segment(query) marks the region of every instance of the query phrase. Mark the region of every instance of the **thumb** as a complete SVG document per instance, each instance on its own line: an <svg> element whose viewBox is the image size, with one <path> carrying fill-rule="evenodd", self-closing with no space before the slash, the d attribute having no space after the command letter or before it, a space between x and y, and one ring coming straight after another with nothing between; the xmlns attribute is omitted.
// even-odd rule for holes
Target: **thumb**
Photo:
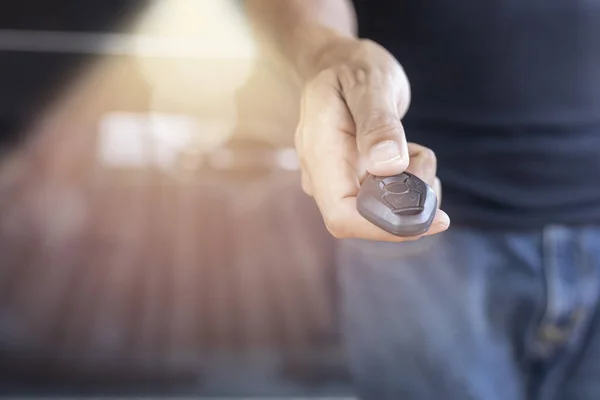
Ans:
<svg viewBox="0 0 600 400"><path fill-rule="evenodd" d="M409 166L409 153L405 135L398 111L398 106L395 97L388 89L380 90L376 87L371 87L359 94L350 92L346 94L348 105L356 126L356 137L358 149L367 171L373 175L386 176L395 175L404 171Z"/></svg>

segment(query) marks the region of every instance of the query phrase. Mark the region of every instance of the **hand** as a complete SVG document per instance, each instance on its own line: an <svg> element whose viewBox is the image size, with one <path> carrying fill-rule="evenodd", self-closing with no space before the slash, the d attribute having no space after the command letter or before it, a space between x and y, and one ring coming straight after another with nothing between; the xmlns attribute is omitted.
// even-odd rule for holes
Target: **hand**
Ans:
<svg viewBox="0 0 600 400"><path fill-rule="evenodd" d="M395 175L407 170L431 185L441 197L441 186L436 176L437 163L433 151L417 144L407 143L401 121L410 104L410 87L405 73L393 56L375 42L344 38L335 42L328 47L304 89L301 102L300 122L295 137L295 142L302 168L302 187L307 194L314 197L330 233L337 238L358 238L381 241L403 241L417 239L396 237L380 229L363 218L356 210L356 199L361 183L369 172L374 175L387 176ZM449 216L439 209L430 230L422 236L439 233L447 229L450 223Z"/></svg>

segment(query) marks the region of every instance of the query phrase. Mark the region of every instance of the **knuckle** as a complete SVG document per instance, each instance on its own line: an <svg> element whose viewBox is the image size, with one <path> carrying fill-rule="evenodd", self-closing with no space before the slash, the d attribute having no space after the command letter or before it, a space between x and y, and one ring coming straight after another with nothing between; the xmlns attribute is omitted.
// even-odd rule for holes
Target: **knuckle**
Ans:
<svg viewBox="0 0 600 400"><path fill-rule="evenodd" d="M349 54L348 60L353 63L359 62L360 63L364 60L370 59L373 52L379 49L380 45L374 41L366 38L358 39L348 43L349 47L346 48L347 54Z"/></svg>
<svg viewBox="0 0 600 400"><path fill-rule="evenodd" d="M412 98L411 89L410 84L406 75L403 75L400 81L400 84L397 85L398 89L398 111L400 118L403 118L409 110Z"/></svg>
<svg viewBox="0 0 600 400"><path fill-rule="evenodd" d="M311 139L306 133L308 131L304 125L300 125L297 129L294 136L294 147L296 151L296 155L298 159L301 163L306 163L307 158L308 154L311 150L311 146L306 143Z"/></svg>
<svg viewBox="0 0 600 400"><path fill-rule="evenodd" d="M334 238L339 239L343 239L348 237L346 229L344 225L343 219L339 216L335 214L331 215L332 214L326 214L322 217L324 217L324 222L326 227L328 231Z"/></svg>
<svg viewBox="0 0 600 400"><path fill-rule="evenodd" d="M429 148L416 143L410 142L408 144L409 152L411 156L417 158L421 163L425 163L429 164L433 163L437 163L437 155L433 150Z"/></svg>
<svg viewBox="0 0 600 400"><path fill-rule="evenodd" d="M332 228L328 225L326 223L326 227L331 236L336 239L345 239L346 237L339 232L339 231Z"/></svg>
<svg viewBox="0 0 600 400"><path fill-rule="evenodd" d="M356 65L350 65L345 63L335 67L332 71L335 75L336 79L339 83L343 91L352 90L358 86L361 86L367 84L369 77L368 78L369 73L367 69L364 67Z"/></svg>
<svg viewBox="0 0 600 400"><path fill-rule="evenodd" d="M435 152L431 149L426 147L424 147L422 152L423 156L424 159L429 163L433 164L437 164L437 156Z"/></svg>
<svg viewBox="0 0 600 400"><path fill-rule="evenodd" d="M301 167L302 171L308 179L310 169L309 166L310 164L308 160L308 156L306 153L306 151L300 150L297 149L296 153L298 162Z"/></svg>
<svg viewBox="0 0 600 400"><path fill-rule="evenodd" d="M367 137L396 137L399 129L401 129L400 120L393 115L386 113L374 113L369 116L361 129L361 135Z"/></svg>
<svg viewBox="0 0 600 400"><path fill-rule="evenodd" d="M320 91L324 84L325 85L330 86L335 84L338 80L342 70L345 69L351 70L344 64L339 66L329 67L322 70L312 79L305 85L305 93L311 93L316 91Z"/></svg>
<svg viewBox="0 0 600 400"><path fill-rule="evenodd" d="M385 50L383 46L377 42L371 39L365 38L359 40L357 49L357 53L362 54L362 55L369 54L375 51L380 51Z"/></svg>
<svg viewBox="0 0 600 400"><path fill-rule="evenodd" d="M312 186L308 177L305 172L302 172L301 177L301 187L304 193L309 196L312 197Z"/></svg>

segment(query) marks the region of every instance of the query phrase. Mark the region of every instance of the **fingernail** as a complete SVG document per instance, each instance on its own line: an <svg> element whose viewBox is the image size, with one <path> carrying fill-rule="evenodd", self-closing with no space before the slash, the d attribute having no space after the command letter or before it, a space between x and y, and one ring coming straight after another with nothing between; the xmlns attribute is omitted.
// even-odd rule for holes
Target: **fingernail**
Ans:
<svg viewBox="0 0 600 400"><path fill-rule="evenodd" d="M440 210L438 211L439 215L439 220L438 218L439 223L442 227L446 228L450 226L450 219L448 215L444 212Z"/></svg>
<svg viewBox="0 0 600 400"><path fill-rule="evenodd" d="M370 161L374 164L387 164L391 163L396 162L402 159L402 152L400 147L397 142L389 140L379 143L371 148L369 155Z"/></svg>

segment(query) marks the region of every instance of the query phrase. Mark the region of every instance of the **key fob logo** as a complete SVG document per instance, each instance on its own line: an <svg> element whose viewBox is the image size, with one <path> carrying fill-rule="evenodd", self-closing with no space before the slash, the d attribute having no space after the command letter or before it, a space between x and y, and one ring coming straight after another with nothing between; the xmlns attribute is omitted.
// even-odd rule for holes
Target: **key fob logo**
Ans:
<svg viewBox="0 0 600 400"><path fill-rule="evenodd" d="M405 173L399 176L390 178L379 178L380 182L380 186L383 192L382 200L390 209L393 213L402 216L415 215L423 212L424 208L426 189L425 185L419 180L413 178Z"/></svg>

